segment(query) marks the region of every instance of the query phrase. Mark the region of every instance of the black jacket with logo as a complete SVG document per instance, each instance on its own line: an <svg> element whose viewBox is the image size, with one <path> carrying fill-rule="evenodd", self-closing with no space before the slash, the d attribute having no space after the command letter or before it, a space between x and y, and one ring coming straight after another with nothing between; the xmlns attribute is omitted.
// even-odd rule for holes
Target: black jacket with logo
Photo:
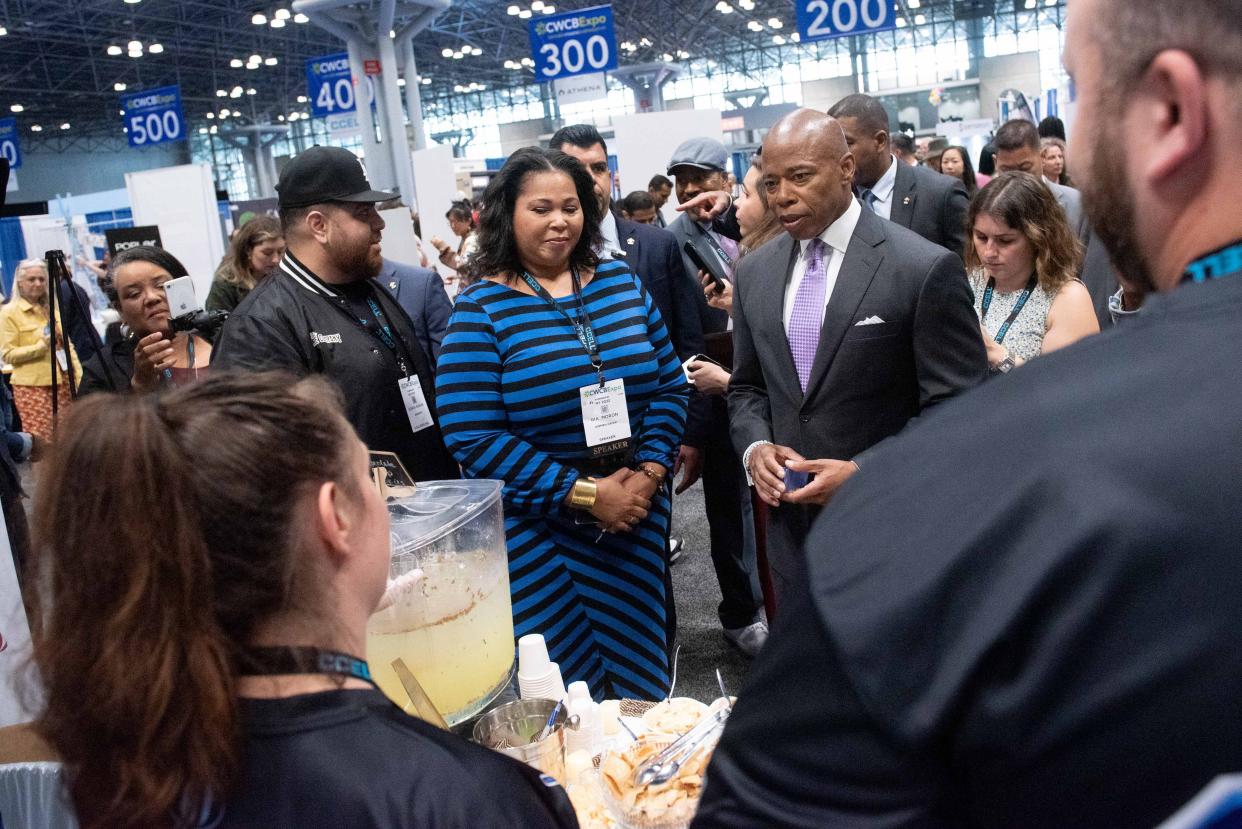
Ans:
<svg viewBox="0 0 1242 829"><path fill-rule="evenodd" d="M416 481L459 478L459 468L444 444L437 418L435 425L412 433L398 384L402 376L396 356L351 313L336 289L318 278L288 253L278 273L260 283L235 310L224 325L219 346L213 354L212 369L285 370L297 375L324 374L343 391L346 416L370 450L395 452ZM384 287L375 285L373 295L409 359L433 415L436 411L434 366L421 346L412 322Z"/></svg>

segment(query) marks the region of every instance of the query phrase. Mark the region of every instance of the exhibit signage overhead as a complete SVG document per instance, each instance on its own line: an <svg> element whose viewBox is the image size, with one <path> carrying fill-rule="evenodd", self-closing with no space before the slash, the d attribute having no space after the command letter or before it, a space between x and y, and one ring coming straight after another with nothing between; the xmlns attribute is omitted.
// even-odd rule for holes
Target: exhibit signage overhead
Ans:
<svg viewBox="0 0 1242 829"><path fill-rule="evenodd" d="M893 0L795 0L798 31L802 42L889 30L897 28L897 13Z"/></svg>
<svg viewBox="0 0 1242 829"><path fill-rule="evenodd" d="M348 53L343 52L310 59L306 61L306 71L308 86L308 95L312 117L321 118L355 111L355 89L351 73Z"/></svg>
<svg viewBox="0 0 1242 829"><path fill-rule="evenodd" d="M21 153L16 118L9 117L0 119L0 155L9 161L10 169L17 170L21 165Z"/></svg>
<svg viewBox="0 0 1242 829"><path fill-rule="evenodd" d="M601 72L617 68L617 50L612 6L605 5L533 19L528 23L536 80L547 81L584 74Z"/></svg>
<svg viewBox="0 0 1242 829"><path fill-rule="evenodd" d="M121 95L120 100L129 145L133 148L186 139L185 122L178 85L164 87Z"/></svg>

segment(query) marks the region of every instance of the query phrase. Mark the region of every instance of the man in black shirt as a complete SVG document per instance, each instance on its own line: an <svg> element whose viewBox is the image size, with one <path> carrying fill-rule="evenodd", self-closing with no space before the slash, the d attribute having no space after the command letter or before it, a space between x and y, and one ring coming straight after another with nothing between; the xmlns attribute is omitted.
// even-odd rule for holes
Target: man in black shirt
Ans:
<svg viewBox="0 0 1242 829"><path fill-rule="evenodd" d="M223 328L221 342L213 357L213 369L285 369L297 375L321 372L333 380L343 391L347 417L370 450L395 452L416 481L459 478L459 469L443 443L435 413L434 364L421 345L412 321L387 291L373 280L382 267L380 236L384 226L374 204L394 196L371 188L360 160L345 149L316 146L304 152L286 166L277 185L282 222L288 247L278 273L265 280L238 306Z"/></svg>
<svg viewBox="0 0 1242 829"><path fill-rule="evenodd" d="M808 578L781 614L715 753L694 829L722 827L1004 827L1008 829L1150 829L1176 812L1218 776L1242 771L1242 648L1242 482L1242 214L1237 211L1235 149L1242 140L1241 0L1077 0L1069 6L1065 59L1079 92L1071 153L1088 212L1126 282L1148 291L1143 312L1128 325L1046 357L948 403L876 452L822 513L807 542ZM1239 826L1237 811L1210 825Z"/></svg>

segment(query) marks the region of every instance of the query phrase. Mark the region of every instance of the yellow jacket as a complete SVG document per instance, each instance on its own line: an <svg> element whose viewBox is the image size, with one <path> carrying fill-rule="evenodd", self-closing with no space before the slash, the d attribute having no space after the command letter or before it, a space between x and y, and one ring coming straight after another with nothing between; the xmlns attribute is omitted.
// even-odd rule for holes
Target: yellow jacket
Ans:
<svg viewBox="0 0 1242 829"><path fill-rule="evenodd" d="M0 357L15 367L10 381L15 385L32 386L50 386L52 381L49 348L43 337L48 321L41 308L20 297L0 307ZM66 343L73 363L75 379L80 382L82 375L79 360L68 339L62 335L62 340ZM57 382L64 382L68 379L62 370Z"/></svg>

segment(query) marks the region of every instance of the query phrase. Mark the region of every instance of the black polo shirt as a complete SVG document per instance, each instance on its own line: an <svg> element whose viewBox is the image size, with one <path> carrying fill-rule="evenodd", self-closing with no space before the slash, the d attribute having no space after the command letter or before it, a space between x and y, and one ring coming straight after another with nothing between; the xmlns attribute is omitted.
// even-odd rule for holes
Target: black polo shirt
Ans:
<svg viewBox="0 0 1242 829"><path fill-rule="evenodd" d="M435 413L435 366L422 348L410 318L384 288L367 278L344 288L325 283L298 261L292 253L286 253L278 273L260 283L239 305L223 326L220 344L213 353L212 370L243 369L256 371L282 368L299 376L321 373L337 384L343 393L347 417L369 449L395 452L417 481L459 478L459 468L445 446L438 423L413 433L397 382L403 378L402 362L416 375L430 409ZM375 300L394 338L395 350L362 324L360 310L367 308L364 293Z"/></svg>
<svg viewBox="0 0 1242 829"><path fill-rule="evenodd" d="M870 829L1150 829L1173 814L1218 776L1242 769L1242 274L1148 298L1143 313L1127 325L1036 360L943 406L877 451L822 513L806 543L808 580L776 618L772 637L756 662L707 774L707 789L694 827L866 827Z"/></svg>

